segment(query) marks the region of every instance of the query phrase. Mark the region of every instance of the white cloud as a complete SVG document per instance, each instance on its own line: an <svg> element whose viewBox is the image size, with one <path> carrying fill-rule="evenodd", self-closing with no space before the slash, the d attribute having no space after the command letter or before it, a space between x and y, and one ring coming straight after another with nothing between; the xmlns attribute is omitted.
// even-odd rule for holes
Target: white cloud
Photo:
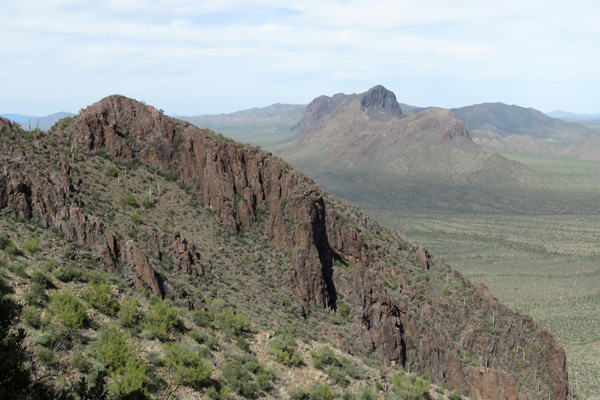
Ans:
<svg viewBox="0 0 600 400"><path fill-rule="evenodd" d="M318 95L365 90L378 82L401 94L400 101L421 105L459 106L489 100L511 101L509 96L544 110L563 108L575 111L599 112L600 104L586 93L600 91L596 68L600 64L599 23L600 5L592 1L574 0L567 4L553 0L508 0L501 2L423 0L419 2L378 0L371 2L306 0L293 5L280 1L210 1L176 0L168 2L153 0L119 1L23 0L0 3L0 15L10 15L0 27L0 72L4 78L0 107L1 112L46 113L56 111L53 107L75 110L86 105L77 102L96 100L115 91L151 102L169 102L156 105L178 114L227 111L279 102L307 102ZM553 90L566 92L564 96L547 96ZM34 99L28 95L34 87L38 94Z"/></svg>

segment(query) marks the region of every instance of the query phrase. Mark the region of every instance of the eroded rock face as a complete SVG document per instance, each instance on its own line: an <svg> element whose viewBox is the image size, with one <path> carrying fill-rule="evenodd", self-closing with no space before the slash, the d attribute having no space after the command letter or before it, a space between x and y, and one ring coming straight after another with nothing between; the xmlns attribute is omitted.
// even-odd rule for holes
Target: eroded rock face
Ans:
<svg viewBox="0 0 600 400"><path fill-rule="evenodd" d="M105 230L97 216L90 215L85 211L83 202L77 197L81 180L78 173L74 171L64 157L57 161L58 168L45 172L46 168L30 158L23 150L4 145L2 155L2 167L0 167L0 210L6 209L16 217L26 219L34 218L46 228L53 227L63 233L68 240L96 249L101 254L109 269L115 270L117 261L125 261L137 271L141 280L148 285L155 294L160 296L165 295L159 285L160 278L136 245L129 243L123 246L120 239L112 233ZM0 120L0 130L7 126L17 129ZM43 145L39 145L40 151L48 151Z"/></svg>
<svg viewBox="0 0 600 400"><path fill-rule="evenodd" d="M439 320L439 311L433 310L425 296L433 292L408 287L401 290L402 299L391 296L380 278L392 272L380 262L384 255L381 241L366 236L350 225L317 185L301 173L291 170L279 159L254 147L242 147L186 123L174 121L150 107L120 96L112 96L83 110L73 127L75 141L79 147L88 150L104 149L110 155L126 162L135 159L153 168L167 171L181 183L196 188L197 199L214 210L219 219L233 231L249 227L255 222L260 207L270 210L266 231L271 244L291 249L293 262L290 274L290 286L297 298L305 304L312 302L335 309L338 291L342 291L355 308L355 324L368 352L374 352L385 361L410 366L412 370L429 376L437 382L447 381L476 398L484 396L490 400L514 399L515 379L508 372L497 368L505 351L535 336L540 344L538 372L548 378L550 394L556 399L566 399L568 390L564 350L542 329L533 323L518 331L510 326L495 335L481 335L489 308L497 315L507 315L515 321L520 317L504 307L483 290L472 285L458 273L450 273L448 267L438 265L424 249L414 248L414 266L424 274L423 287L428 285L427 273L443 273L471 294L469 300L478 314L469 316L466 309L455 306L445 320ZM160 288L160 282L154 283L147 259L137 255L132 243L122 245L107 235L105 255L114 261L122 257L132 263L149 286ZM22 186L0 180L0 205L18 197L23 205L17 212L26 213L31 185L25 180ZM200 273L193 253L182 238L173 236L173 257L188 271ZM357 267L347 280L338 282L334 278L334 258ZM479 354L481 369L464 363L458 347ZM464 135L464 126L458 124L447 129L449 137ZM369 227L370 221L357 213L356 224ZM75 213L68 213L76 220L82 218ZM396 244L403 251L404 242ZM369 230L377 234L377 226ZM82 236L76 229L72 234Z"/></svg>

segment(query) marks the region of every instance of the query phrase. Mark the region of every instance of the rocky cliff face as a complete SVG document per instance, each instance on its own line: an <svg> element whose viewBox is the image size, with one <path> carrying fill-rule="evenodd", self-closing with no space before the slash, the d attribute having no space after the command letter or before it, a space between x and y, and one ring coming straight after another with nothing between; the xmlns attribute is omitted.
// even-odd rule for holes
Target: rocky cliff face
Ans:
<svg viewBox="0 0 600 400"><path fill-rule="evenodd" d="M192 189L198 201L213 209L217 217L233 232L253 226L261 209L268 209L267 235L271 244L292 251L292 264L287 284L308 312L310 302L335 310L341 296L353 309L355 332L360 341L352 351L377 354L381 359L427 375L437 382L447 381L475 398L498 400L515 399L521 385L520 399L533 399L533 384L538 384L543 398L567 399L568 389L564 350L543 329L533 322L507 309L482 288L473 286L459 274L397 234L389 235L353 207L326 193L308 177L291 169L282 160L254 147L247 147L163 115L153 108L120 96L112 96L85 109L62 133L80 151L101 150L123 163L140 162L154 169L161 170ZM202 279L203 268L194 250L176 231L166 249L154 239L144 243L121 239L110 232L93 215L89 215L77 195L81 177L69 165L69 158L61 157L59 172L38 164L3 140L3 168L0 180L0 209L19 217L39 219L45 226L56 227L70 239L93 247L111 269L117 262L125 262L136 272L132 282L142 282L157 294L176 292L167 279L155 273L146 253L162 256L168 253L180 271ZM535 382L525 382L514 356L527 355L528 371L535 371ZM40 140L36 148L47 151Z"/></svg>

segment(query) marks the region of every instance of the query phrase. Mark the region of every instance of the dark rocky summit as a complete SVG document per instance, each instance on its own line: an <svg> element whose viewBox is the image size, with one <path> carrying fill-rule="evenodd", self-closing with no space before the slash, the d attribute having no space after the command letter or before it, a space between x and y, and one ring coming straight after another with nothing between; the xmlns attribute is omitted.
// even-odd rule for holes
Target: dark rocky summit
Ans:
<svg viewBox="0 0 600 400"><path fill-rule="evenodd" d="M312 303L335 310L341 296L353 309L353 329L360 345L347 344L348 350L377 355L380 359L426 375L436 382L447 382L476 399L498 400L548 398L568 399L568 384L564 350L544 329L530 319L506 308L484 287L472 284L458 273L400 235L386 232L352 206L326 193L306 175L292 169L280 159L255 147L243 146L186 123L166 117L153 108L121 96L111 96L87 108L70 124L57 129L81 152L101 151L124 163L138 162L169 174L177 181L192 188L197 200L213 210L217 218L234 233L254 225L261 209L269 209L266 232L271 244L292 252L292 263L286 284L308 312ZM133 283L146 286L158 295L180 295L167 276L160 276L153 267L147 254L173 258L178 271L202 279L203 266L194 249L179 232L173 232L171 242L125 240L113 233L88 211L78 194L83 177L70 166L69 158L61 154L55 169L36 163L27 153L3 140L1 149L0 210L20 218L37 220L45 227L58 229L70 240L90 246L111 270L120 262L128 264L137 275L130 278ZM394 96L381 87L376 87L360 99L360 106L382 121L402 114ZM307 111L305 126L317 121L337 103L349 100L335 97L318 100L323 105ZM445 130L449 138L468 135L459 122ZM15 130L9 121L1 119L0 130ZM37 151L50 152L41 139L36 142ZM436 118L418 122L420 129L435 123ZM522 378L525 371L531 379Z"/></svg>

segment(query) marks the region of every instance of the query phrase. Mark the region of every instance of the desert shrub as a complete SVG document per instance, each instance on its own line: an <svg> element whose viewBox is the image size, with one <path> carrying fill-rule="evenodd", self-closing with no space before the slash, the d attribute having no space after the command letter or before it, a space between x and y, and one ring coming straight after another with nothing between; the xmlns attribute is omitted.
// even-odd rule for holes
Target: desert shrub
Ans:
<svg viewBox="0 0 600 400"><path fill-rule="evenodd" d="M42 285L38 283L34 283L31 288L31 290L24 295L24 299L29 305L38 307L43 305L48 299L48 297L46 294L46 286Z"/></svg>
<svg viewBox="0 0 600 400"><path fill-rule="evenodd" d="M334 352L332 348L328 346L322 346L315 349L310 352L313 360L313 364L315 368L324 370L326 367L333 366L341 367L342 365L340 361L336 357Z"/></svg>
<svg viewBox="0 0 600 400"><path fill-rule="evenodd" d="M251 354L245 353L234 354L232 360L225 364L222 370L223 374L232 390L245 397L255 397L261 391L269 392L272 388L271 381L275 380L275 372L271 369L265 369Z"/></svg>
<svg viewBox="0 0 600 400"><path fill-rule="evenodd" d="M134 196L130 194L123 197L122 202L124 205L136 208L140 207L139 206L139 205L135 197L136 196Z"/></svg>
<svg viewBox="0 0 600 400"><path fill-rule="evenodd" d="M412 375L408 377L401 373L391 379L391 382L394 386L394 390L399 397L408 400L430 400L431 398L429 391L430 389L430 383L428 379L424 377Z"/></svg>
<svg viewBox="0 0 600 400"><path fill-rule="evenodd" d="M236 313L230 308L224 308L215 315L214 319L217 326L220 329L229 336L236 336L246 332L250 332L250 322L246 316L242 314Z"/></svg>
<svg viewBox="0 0 600 400"><path fill-rule="evenodd" d="M374 391L369 387L362 387L357 390L356 399L359 400L373 400L377 399L377 397Z"/></svg>
<svg viewBox="0 0 600 400"><path fill-rule="evenodd" d="M22 244L23 249L31 254L35 254L36 253L40 250L39 243L39 239L38 237L34 237L27 241Z"/></svg>
<svg viewBox="0 0 600 400"><path fill-rule="evenodd" d="M3 233L0 233L0 250L2 250L7 254L13 256L23 256L23 252L16 246L5 232L1 232Z"/></svg>
<svg viewBox="0 0 600 400"><path fill-rule="evenodd" d="M340 316L345 320L347 320L349 316L350 312L350 308L346 303L340 302L339 301L337 311Z"/></svg>
<svg viewBox="0 0 600 400"><path fill-rule="evenodd" d="M172 301L168 300L162 301L158 300L151 305L145 316L145 327L157 337L162 340L166 339L167 333L170 329L174 328L180 324L180 320L179 315Z"/></svg>
<svg viewBox="0 0 600 400"><path fill-rule="evenodd" d="M283 334L279 335L276 335L271 341L269 345L270 349L269 353L275 357L278 362L284 365L298 366L303 363L302 357L296 349L296 342L294 338L291 334Z"/></svg>
<svg viewBox="0 0 600 400"><path fill-rule="evenodd" d="M94 308L107 315L115 315L119 309L119 304L113 297L110 291L110 288L108 284L104 282L94 281L89 281L87 290L83 292L83 298Z"/></svg>
<svg viewBox="0 0 600 400"><path fill-rule="evenodd" d="M137 400L148 399L145 389L147 378L147 372L145 364L136 358L129 358L126 362L125 366L115 371L111 376L113 380L113 383L110 388L117 398L124 399L135 399Z"/></svg>
<svg viewBox="0 0 600 400"><path fill-rule="evenodd" d="M131 220L135 225L139 225L143 223L143 218L137 213L136 213L131 216Z"/></svg>
<svg viewBox="0 0 600 400"><path fill-rule="evenodd" d="M25 323L30 326L36 329L40 328L42 324L42 322L39 310L35 310L30 308L25 308L22 312L22 318Z"/></svg>
<svg viewBox="0 0 600 400"><path fill-rule="evenodd" d="M212 326L213 319L212 315L208 312L203 310L194 310L189 313L189 317L191 321L199 327L208 328Z"/></svg>
<svg viewBox="0 0 600 400"><path fill-rule="evenodd" d="M236 342L236 346L242 350L242 351L249 352L250 350L250 345L248 341L242 336L241 336L237 338Z"/></svg>
<svg viewBox="0 0 600 400"><path fill-rule="evenodd" d="M34 284L40 285L41 286L45 289L49 289L54 288L54 286L52 282L48 276L42 272L38 270L35 270L31 275L31 282Z"/></svg>
<svg viewBox="0 0 600 400"><path fill-rule="evenodd" d="M5 232L0 232L0 250L5 250L8 246L12 244L12 242L7 233Z"/></svg>
<svg viewBox="0 0 600 400"><path fill-rule="evenodd" d="M139 321L140 315L138 310L139 304L138 300L132 297L127 297L121 304L118 313L118 317L122 325L129 328L137 326Z"/></svg>
<svg viewBox="0 0 600 400"><path fill-rule="evenodd" d="M59 291L50 295L50 313L53 315L62 323L67 327L71 329L78 329L83 326L86 320L86 309L79 301L76 296L69 292L65 291Z"/></svg>
<svg viewBox="0 0 600 400"><path fill-rule="evenodd" d="M167 373L171 378L171 385L178 386L182 384L198 388L204 386L208 381L211 375L211 370L192 347L182 342L176 342L174 343L169 343L165 345L165 358L164 362Z"/></svg>
<svg viewBox="0 0 600 400"><path fill-rule="evenodd" d="M151 196L147 195L142 199L142 206L146 209L153 208L155 204Z"/></svg>
<svg viewBox="0 0 600 400"><path fill-rule="evenodd" d="M459 391L455 389L449 394L448 399L449 400L462 400L462 396L460 392L461 391Z"/></svg>
<svg viewBox="0 0 600 400"><path fill-rule="evenodd" d="M334 398L334 394L332 390L324 383L320 382L320 383L316 384L310 393L310 400L331 400Z"/></svg>
<svg viewBox="0 0 600 400"><path fill-rule="evenodd" d="M218 391L215 386L211 386L206 389L206 393L208 397L209 398L213 400L228 400L232 397L227 386L222 386Z"/></svg>
<svg viewBox="0 0 600 400"><path fill-rule="evenodd" d="M327 346L322 346L310 352L313 360L313 364L315 368L325 371L334 382L339 385L345 387L349 382L349 377L355 379L362 379L362 373L360 368L352 362L349 358L341 356L338 358L331 347Z"/></svg>
<svg viewBox="0 0 600 400"><path fill-rule="evenodd" d="M118 169L114 167L111 167L107 170L106 175L108 177L114 178L117 177L119 173Z"/></svg>
<svg viewBox="0 0 600 400"><path fill-rule="evenodd" d="M75 261L71 261L65 266L59 268L54 272L54 276L58 279L63 282L69 282L73 281L86 282L87 278L85 273L82 269Z"/></svg>
<svg viewBox="0 0 600 400"><path fill-rule="evenodd" d="M227 381L229 386L236 392L241 395L248 398L254 396L258 390L258 385L254 382L250 373L241 362L235 360L227 363L223 366L222 371L223 375Z"/></svg>
<svg viewBox="0 0 600 400"><path fill-rule="evenodd" d="M119 397L129 394L134 393L144 394L144 387L146 380L146 367L137 357L134 347L128 339L124 331L114 324L109 324L100 333L99 337L92 347L92 355L106 367L110 371L113 382L110 390Z"/></svg>

